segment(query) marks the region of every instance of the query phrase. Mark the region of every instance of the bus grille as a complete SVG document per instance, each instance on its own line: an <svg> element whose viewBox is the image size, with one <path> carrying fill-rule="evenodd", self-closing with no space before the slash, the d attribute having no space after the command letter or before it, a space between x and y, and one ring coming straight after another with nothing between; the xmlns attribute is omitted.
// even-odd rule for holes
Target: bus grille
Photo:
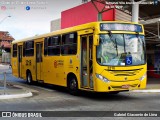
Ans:
<svg viewBox="0 0 160 120"><path fill-rule="evenodd" d="M108 71L115 76L133 76L139 73L143 68L139 69L129 70L105 70Z"/></svg>

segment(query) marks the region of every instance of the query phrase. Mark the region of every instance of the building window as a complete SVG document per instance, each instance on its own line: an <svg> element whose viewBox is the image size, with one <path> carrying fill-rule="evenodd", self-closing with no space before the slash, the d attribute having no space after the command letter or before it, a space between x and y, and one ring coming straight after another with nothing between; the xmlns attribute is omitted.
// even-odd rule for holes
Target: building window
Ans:
<svg viewBox="0 0 160 120"><path fill-rule="evenodd" d="M69 55L67 54L74 55L77 53L77 34L75 31L74 33L70 33L68 34L62 35L62 40L61 53L64 55Z"/></svg>
<svg viewBox="0 0 160 120"><path fill-rule="evenodd" d="M24 47L25 45L23 52L24 50L23 55L24 56L34 56L34 41L29 41L25 42L25 43Z"/></svg>
<svg viewBox="0 0 160 120"><path fill-rule="evenodd" d="M17 44L13 44L13 52L12 56L15 57L17 57Z"/></svg>
<svg viewBox="0 0 160 120"><path fill-rule="evenodd" d="M44 55L54 56L59 55L60 55L60 43L61 37L59 36L53 36L51 37L45 38L44 45Z"/></svg>

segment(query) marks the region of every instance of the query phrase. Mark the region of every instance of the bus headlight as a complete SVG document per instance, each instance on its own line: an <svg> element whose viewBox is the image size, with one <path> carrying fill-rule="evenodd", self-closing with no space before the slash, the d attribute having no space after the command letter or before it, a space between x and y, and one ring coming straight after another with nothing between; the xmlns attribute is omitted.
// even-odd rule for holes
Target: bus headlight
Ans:
<svg viewBox="0 0 160 120"><path fill-rule="evenodd" d="M142 77L141 76L139 80L141 81L148 76L147 75L146 72Z"/></svg>
<svg viewBox="0 0 160 120"><path fill-rule="evenodd" d="M109 82L109 80L103 76L99 74L96 73L96 77L105 82Z"/></svg>

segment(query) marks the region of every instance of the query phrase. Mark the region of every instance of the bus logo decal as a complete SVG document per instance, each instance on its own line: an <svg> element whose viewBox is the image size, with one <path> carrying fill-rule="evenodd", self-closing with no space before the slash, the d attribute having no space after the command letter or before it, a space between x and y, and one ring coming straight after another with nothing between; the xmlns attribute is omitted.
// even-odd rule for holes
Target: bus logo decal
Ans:
<svg viewBox="0 0 160 120"><path fill-rule="evenodd" d="M31 64L31 60L26 60L26 66L30 66Z"/></svg>

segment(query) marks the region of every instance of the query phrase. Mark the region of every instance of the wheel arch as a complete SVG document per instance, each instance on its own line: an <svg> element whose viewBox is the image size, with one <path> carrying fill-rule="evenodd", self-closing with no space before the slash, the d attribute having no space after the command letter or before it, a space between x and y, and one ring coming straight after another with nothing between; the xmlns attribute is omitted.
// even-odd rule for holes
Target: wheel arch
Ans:
<svg viewBox="0 0 160 120"><path fill-rule="evenodd" d="M74 77L76 79L78 88L79 88L79 85L77 77L73 72L71 72L67 74L67 87L69 84L69 80Z"/></svg>
<svg viewBox="0 0 160 120"><path fill-rule="evenodd" d="M31 73L32 76L32 73L31 72L28 68L26 71L26 77L27 79L27 74L30 73Z"/></svg>

